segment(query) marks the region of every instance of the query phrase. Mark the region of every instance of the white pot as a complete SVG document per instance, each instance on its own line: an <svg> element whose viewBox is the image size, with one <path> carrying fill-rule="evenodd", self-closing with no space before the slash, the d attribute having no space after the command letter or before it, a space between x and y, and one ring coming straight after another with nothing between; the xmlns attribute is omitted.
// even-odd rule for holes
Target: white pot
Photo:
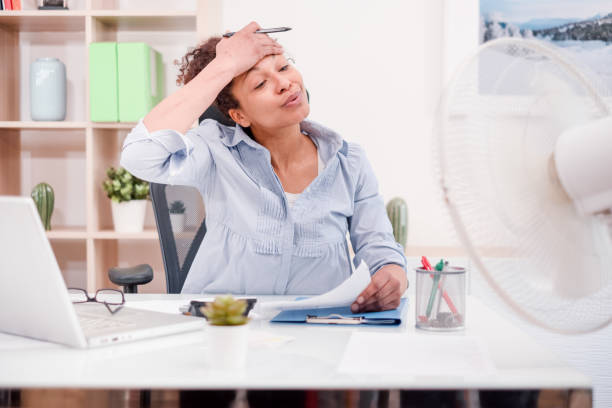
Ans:
<svg viewBox="0 0 612 408"><path fill-rule="evenodd" d="M134 200L118 203L111 201L113 222L114 226L116 232L126 233L141 232L143 231L147 199L141 200Z"/></svg>
<svg viewBox="0 0 612 408"><path fill-rule="evenodd" d="M185 228L185 215L186 214L183 213L179 214L170 214L170 220L173 232L175 233L179 232L183 232Z"/></svg>
<svg viewBox="0 0 612 408"><path fill-rule="evenodd" d="M248 324L232 326L218 326L207 324L207 334L209 346L207 353L207 361L210 368L214 370L232 370L243 369L246 365L246 361L248 345Z"/></svg>

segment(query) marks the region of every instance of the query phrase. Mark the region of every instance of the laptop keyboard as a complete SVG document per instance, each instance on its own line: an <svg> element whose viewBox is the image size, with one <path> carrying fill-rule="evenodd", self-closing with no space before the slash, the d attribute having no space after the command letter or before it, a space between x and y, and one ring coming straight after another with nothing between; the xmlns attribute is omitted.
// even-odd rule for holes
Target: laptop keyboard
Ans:
<svg viewBox="0 0 612 408"><path fill-rule="evenodd" d="M128 322L96 316L88 316L80 313L78 315L80 324L83 330L97 330L114 329L127 328L134 325L134 323Z"/></svg>

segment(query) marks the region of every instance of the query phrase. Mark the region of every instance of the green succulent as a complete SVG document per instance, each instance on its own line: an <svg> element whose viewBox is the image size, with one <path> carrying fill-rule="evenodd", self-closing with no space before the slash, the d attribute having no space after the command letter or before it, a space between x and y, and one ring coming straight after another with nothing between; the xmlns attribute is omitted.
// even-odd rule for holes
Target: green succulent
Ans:
<svg viewBox="0 0 612 408"><path fill-rule="evenodd" d="M183 201L179 200L177 200L172 202L170 206L169 211L171 214L183 214L185 211L185 207Z"/></svg>
<svg viewBox="0 0 612 408"><path fill-rule="evenodd" d="M236 299L230 295L223 295L215 298L214 302L210 302L205 306L200 308L201 312L205 315L210 324L220 326L243 325L247 323L249 319L244 314L247 308L247 301L240 299Z"/></svg>
<svg viewBox="0 0 612 408"><path fill-rule="evenodd" d="M147 199L149 198L149 183L134 176L125 169L121 167L117 169L110 167L107 171L107 178L102 185L108 197L113 201L118 203L132 200Z"/></svg>

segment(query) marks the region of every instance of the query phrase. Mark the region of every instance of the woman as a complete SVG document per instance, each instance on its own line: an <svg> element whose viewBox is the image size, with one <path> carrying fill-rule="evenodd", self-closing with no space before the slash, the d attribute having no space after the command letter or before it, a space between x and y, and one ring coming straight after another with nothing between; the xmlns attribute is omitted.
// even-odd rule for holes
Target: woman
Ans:
<svg viewBox="0 0 612 408"><path fill-rule="evenodd" d="M143 118L124 140L120 164L140 178L157 183L188 185L198 188L205 200L207 232L182 289L183 293L318 294L328 291L349 277L351 270L346 234L348 230L355 252L355 266L365 259L372 275L372 282L358 297L352 306L354 311L386 310L397 307L407 284L404 256L400 246L395 242L374 175L362 149L321 125L305 120L310 111L301 74L284 58L282 46L266 35L254 33L261 27L254 21L229 38L211 38L183 58L179 80L184 86L161 102ZM191 130L191 125L213 102L237 124L229 128L209 118Z"/></svg>

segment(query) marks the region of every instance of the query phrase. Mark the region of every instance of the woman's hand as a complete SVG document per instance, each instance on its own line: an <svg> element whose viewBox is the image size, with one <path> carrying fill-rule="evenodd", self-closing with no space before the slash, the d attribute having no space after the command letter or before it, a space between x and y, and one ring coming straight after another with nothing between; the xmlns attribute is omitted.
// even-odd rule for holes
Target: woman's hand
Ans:
<svg viewBox="0 0 612 408"><path fill-rule="evenodd" d="M358 313L396 309L400 304L400 298L407 288L408 284L406 273L404 269L398 265L392 264L388 264L379 269L372 277L371 282L357 298L351 307L352 313Z"/></svg>
<svg viewBox="0 0 612 408"><path fill-rule="evenodd" d="M282 46L272 39L266 34L259 34L254 32L261 28L256 22L252 22L228 38L223 37L216 47L216 60L232 68L234 72L234 77L239 75L246 71L267 55L276 54L282 54L283 50Z"/></svg>

